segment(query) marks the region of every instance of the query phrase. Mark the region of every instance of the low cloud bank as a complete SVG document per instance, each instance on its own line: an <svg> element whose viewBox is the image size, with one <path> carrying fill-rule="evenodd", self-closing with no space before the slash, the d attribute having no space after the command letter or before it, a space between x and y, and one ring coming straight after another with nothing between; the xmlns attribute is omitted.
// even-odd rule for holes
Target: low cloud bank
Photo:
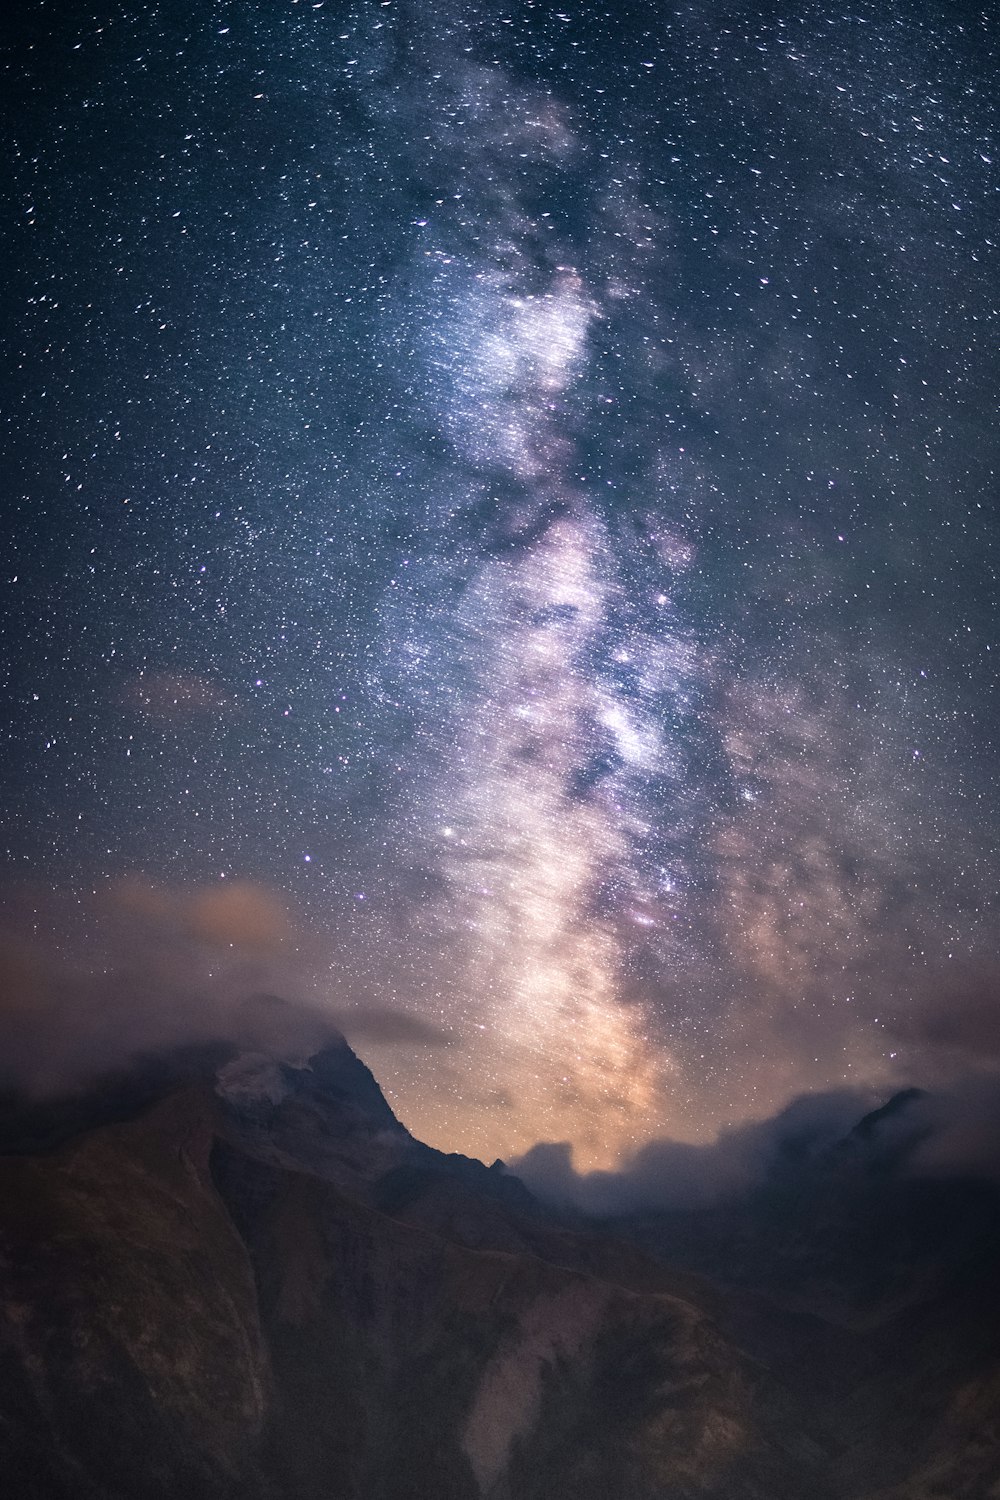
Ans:
<svg viewBox="0 0 1000 1500"><path fill-rule="evenodd" d="M47 911L44 898L31 896L30 921L16 910L0 934L0 1091L41 1099L72 1091L126 1067L138 1057L181 1047L219 1042L300 1063L334 1037L345 1034L360 1047L369 1042L412 1049L450 1045L454 1039L410 1012L386 1007L345 1006L336 991L321 1000L287 1002L276 995L308 993L302 939L279 896L263 885L234 881L177 890L133 878L109 884L95 899L68 956L29 929L63 925L63 910Z"/></svg>
<svg viewBox="0 0 1000 1500"><path fill-rule="evenodd" d="M977 1176L1000 1182L1000 1073L974 1072L945 1088L928 1093L915 1088L902 1091L881 1105L868 1091L844 1090L800 1096L770 1119L745 1124L721 1133L715 1141L701 1145L659 1139L642 1147L615 1171L580 1173L574 1170L569 1143L540 1143L509 1166L541 1198L601 1216L643 1210L691 1210L744 1199L756 1189L822 1164L832 1170L858 1162L915 1176Z"/></svg>
<svg viewBox="0 0 1000 1500"><path fill-rule="evenodd" d="M35 955L12 952L9 946L0 950L0 1092L14 1092L38 1099L67 1092L123 1068L139 1056L197 1044L226 1042L243 1049L303 1060L339 1031L334 1021L314 1008L285 1002L266 992L235 993L225 982L214 989L197 987L163 971L129 967L93 977L41 964Z"/></svg>

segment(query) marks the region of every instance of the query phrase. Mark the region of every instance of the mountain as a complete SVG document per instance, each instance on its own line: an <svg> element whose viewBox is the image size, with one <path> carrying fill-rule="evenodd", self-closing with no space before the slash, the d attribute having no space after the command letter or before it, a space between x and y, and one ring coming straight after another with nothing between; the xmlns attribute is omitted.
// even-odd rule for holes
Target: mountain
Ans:
<svg viewBox="0 0 1000 1500"><path fill-rule="evenodd" d="M603 1219L604 1230L630 1239L651 1255L695 1270L722 1285L753 1289L786 1307L814 1313L834 1323L860 1329L884 1325L906 1309L923 1306L989 1279L1000 1252L1000 1190L971 1176L926 1174L913 1167L914 1154L928 1133L925 1118L911 1107L925 1096L911 1088L860 1119L843 1137L816 1150L794 1136L780 1144L762 1182L739 1197L699 1209L650 1210Z"/></svg>
<svg viewBox="0 0 1000 1500"><path fill-rule="evenodd" d="M921 1091L907 1089L864 1117L841 1139L814 1154L791 1147L778 1155L763 1183L738 1201L682 1212L646 1211L603 1222L606 1233L624 1237L673 1268L693 1269L727 1291L732 1333L781 1379L799 1379L813 1391L834 1494L908 1500L1000 1496L1000 1196L997 1185L971 1177L923 1175L913 1163L928 1126L918 1109Z"/></svg>
<svg viewBox="0 0 1000 1500"><path fill-rule="evenodd" d="M904 1296L891 1277L860 1320L815 1290L854 1273L851 1256L823 1260L823 1236L836 1214L869 1214L873 1204L851 1188L871 1170L865 1132L800 1177L798 1208L757 1202L705 1216L637 1216L610 1226L548 1209L502 1167L439 1153L416 1141L395 1118L373 1076L339 1037L302 1067L218 1048L158 1058L93 1092L40 1109L9 1098L0 1108L0 1462L9 1492L30 1500L161 1500L182 1495L198 1500L591 1500L974 1500L1000 1494L1000 1319L982 1255L993 1231L981 1187L971 1248L949 1241L938 1279L923 1273L933 1248L917 1244ZM769 1253L796 1274L771 1276ZM905 1249L890 1235L890 1262Z"/></svg>

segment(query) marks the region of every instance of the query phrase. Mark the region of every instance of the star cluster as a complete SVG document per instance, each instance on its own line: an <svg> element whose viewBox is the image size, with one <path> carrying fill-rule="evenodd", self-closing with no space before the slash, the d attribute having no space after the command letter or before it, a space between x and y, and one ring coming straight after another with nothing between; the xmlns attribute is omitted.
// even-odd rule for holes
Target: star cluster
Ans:
<svg viewBox="0 0 1000 1500"><path fill-rule="evenodd" d="M5 61L16 165L6 209L11 295L5 555L9 898L68 963L85 963L95 895L125 879L166 891L252 881L284 904L299 940L280 983L347 1017L399 1016L365 1051L408 1125L432 1142L489 1156L566 1138L589 1166L662 1132L693 1140L807 1089L928 1077L957 1063L933 1018L994 981L1000 806L991 769L996 727L997 62L986 10L824 6L629 8L307 2L160 9L117 0L106 9L25 7Z"/></svg>

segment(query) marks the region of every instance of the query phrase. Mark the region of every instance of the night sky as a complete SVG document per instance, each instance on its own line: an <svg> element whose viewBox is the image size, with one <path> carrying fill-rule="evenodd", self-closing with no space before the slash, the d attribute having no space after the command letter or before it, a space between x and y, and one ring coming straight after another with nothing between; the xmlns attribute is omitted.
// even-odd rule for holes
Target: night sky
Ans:
<svg viewBox="0 0 1000 1500"><path fill-rule="evenodd" d="M572 5L324 0L89 4L41 0L9 10L2 79L8 112L4 412L5 943L15 1011L48 994L33 1023L47 1045L53 983L100 1032L103 985L168 1029L213 991L271 990L336 1017L418 1136L486 1159L568 1139L585 1167L661 1134L694 1141L813 1090L926 1083L995 1064L1000 798L996 768L1000 284L996 25L990 7L958 4Z"/></svg>

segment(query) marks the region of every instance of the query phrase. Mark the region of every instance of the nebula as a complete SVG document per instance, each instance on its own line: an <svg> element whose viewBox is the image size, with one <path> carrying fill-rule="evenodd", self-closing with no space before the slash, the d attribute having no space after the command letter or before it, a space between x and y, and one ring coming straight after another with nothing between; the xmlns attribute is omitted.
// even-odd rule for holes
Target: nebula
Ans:
<svg viewBox="0 0 1000 1500"><path fill-rule="evenodd" d="M583 432L605 397L594 379L591 329L603 315L600 297L573 265L572 246L546 236L518 198L518 169L498 168L499 145L513 112L526 132L543 127L505 79L488 91L500 103L477 112L480 150L462 153L464 197L494 195L503 206L491 243L450 248L447 234L425 224L411 287L423 271L424 325L416 327L423 421L449 445L451 503L427 553L406 559L411 577L456 565L447 543L460 526L463 536L452 605L440 575L431 588L432 607L390 610L380 666L387 693L408 696L417 730L402 753L405 799L397 815L414 831L435 888L415 922L427 966L449 984L442 1008L464 1040L464 1066L491 1086L470 1092L464 1137L475 1150L524 1149L540 1136L572 1139L585 1165L607 1165L659 1123L673 1059L650 1041L645 1007L630 976L638 947L656 947L660 963L677 942L671 929L687 878L678 827L685 814L683 748L664 720L664 704L681 723L703 667L665 592L694 556L679 518L653 532L659 577L645 597L633 598L601 494L580 474ZM644 805L652 788L672 784L674 806L661 806L655 828ZM550 152L555 161L575 154L565 127ZM428 740L439 750L429 775L424 752Z"/></svg>
<svg viewBox="0 0 1000 1500"><path fill-rule="evenodd" d="M603 1169L665 1135L695 1149L807 1095L932 1086L996 1064L983 1037L997 987L996 573L997 121L990 17L823 8L731 12L711 1L672 11L395 1L248 3L221 24L134 6L106 25L45 8L12 44L11 323L3 574L7 593L6 869L0 951L40 953L69 995L115 990L109 1021L44 1001L71 1028L59 1073L131 1036L172 1036L170 994L196 1033L199 996L280 993L354 1037L407 1127L440 1148L508 1158L562 1142L578 1172ZM131 982L148 969L139 929L157 921L155 1018Z"/></svg>

